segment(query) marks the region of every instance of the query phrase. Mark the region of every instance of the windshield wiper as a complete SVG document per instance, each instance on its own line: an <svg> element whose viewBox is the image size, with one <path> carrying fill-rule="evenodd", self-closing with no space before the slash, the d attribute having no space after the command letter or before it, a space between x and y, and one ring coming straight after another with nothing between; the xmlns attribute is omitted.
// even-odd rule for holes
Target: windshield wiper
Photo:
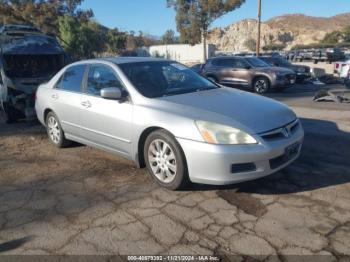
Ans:
<svg viewBox="0 0 350 262"><path fill-rule="evenodd" d="M169 91L163 94L163 96L177 95L179 94L192 93L197 92L210 90L219 88L220 87L216 87L212 86L214 87L197 88L189 89L185 89L173 91Z"/></svg>

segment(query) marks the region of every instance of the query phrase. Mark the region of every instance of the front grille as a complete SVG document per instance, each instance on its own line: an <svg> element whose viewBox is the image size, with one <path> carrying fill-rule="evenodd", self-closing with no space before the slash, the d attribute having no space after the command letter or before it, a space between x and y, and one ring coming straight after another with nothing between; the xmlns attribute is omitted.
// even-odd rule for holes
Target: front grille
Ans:
<svg viewBox="0 0 350 262"><path fill-rule="evenodd" d="M300 126L299 120L296 120L290 123L285 126L260 134L260 135L263 139L268 141L271 140L281 139L288 138L294 134L297 131Z"/></svg>
<svg viewBox="0 0 350 262"><path fill-rule="evenodd" d="M293 80L297 77L296 76L295 74L289 74L285 75L285 80L288 81Z"/></svg>

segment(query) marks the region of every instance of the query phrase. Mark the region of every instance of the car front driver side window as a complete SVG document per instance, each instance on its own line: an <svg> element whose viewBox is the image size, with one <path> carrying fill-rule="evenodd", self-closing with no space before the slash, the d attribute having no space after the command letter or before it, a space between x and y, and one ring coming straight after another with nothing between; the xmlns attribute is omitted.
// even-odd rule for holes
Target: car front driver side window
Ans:
<svg viewBox="0 0 350 262"><path fill-rule="evenodd" d="M88 76L87 87L87 91L86 89L87 94L93 95L96 96L100 96L100 93L101 89L105 88L116 87L122 89L123 89L121 82L116 75L113 69L107 66L103 65L92 65L90 68Z"/></svg>

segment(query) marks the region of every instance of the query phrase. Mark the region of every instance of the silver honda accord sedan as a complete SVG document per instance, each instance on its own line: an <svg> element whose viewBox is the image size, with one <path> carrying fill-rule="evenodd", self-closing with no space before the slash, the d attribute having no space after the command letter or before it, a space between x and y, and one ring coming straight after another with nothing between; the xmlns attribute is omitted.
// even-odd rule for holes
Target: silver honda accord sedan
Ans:
<svg viewBox="0 0 350 262"><path fill-rule="evenodd" d="M120 155L133 161L140 167L147 167L148 171L160 185L172 190L180 189L188 182L219 185L230 184L255 179L269 175L287 166L299 156L304 136L303 128L293 111L283 104L264 97L218 85L197 74L183 65L170 60L147 58L120 57L83 61L69 65L63 69L47 83L40 86L36 95L36 110L39 121L46 126L49 139L56 146L60 148L68 146L71 140Z"/></svg>

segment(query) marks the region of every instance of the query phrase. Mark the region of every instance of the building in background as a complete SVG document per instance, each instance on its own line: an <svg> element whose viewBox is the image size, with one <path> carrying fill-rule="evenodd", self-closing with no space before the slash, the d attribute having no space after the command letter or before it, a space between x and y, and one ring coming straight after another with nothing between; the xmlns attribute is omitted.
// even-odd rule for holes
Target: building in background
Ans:
<svg viewBox="0 0 350 262"><path fill-rule="evenodd" d="M160 57L169 59L177 61L185 64L204 63L203 54L203 45L201 44L194 45L182 44L174 44L172 45L158 45L149 47L149 54L153 57ZM215 45L207 44L207 50L208 58L214 57L216 49Z"/></svg>

